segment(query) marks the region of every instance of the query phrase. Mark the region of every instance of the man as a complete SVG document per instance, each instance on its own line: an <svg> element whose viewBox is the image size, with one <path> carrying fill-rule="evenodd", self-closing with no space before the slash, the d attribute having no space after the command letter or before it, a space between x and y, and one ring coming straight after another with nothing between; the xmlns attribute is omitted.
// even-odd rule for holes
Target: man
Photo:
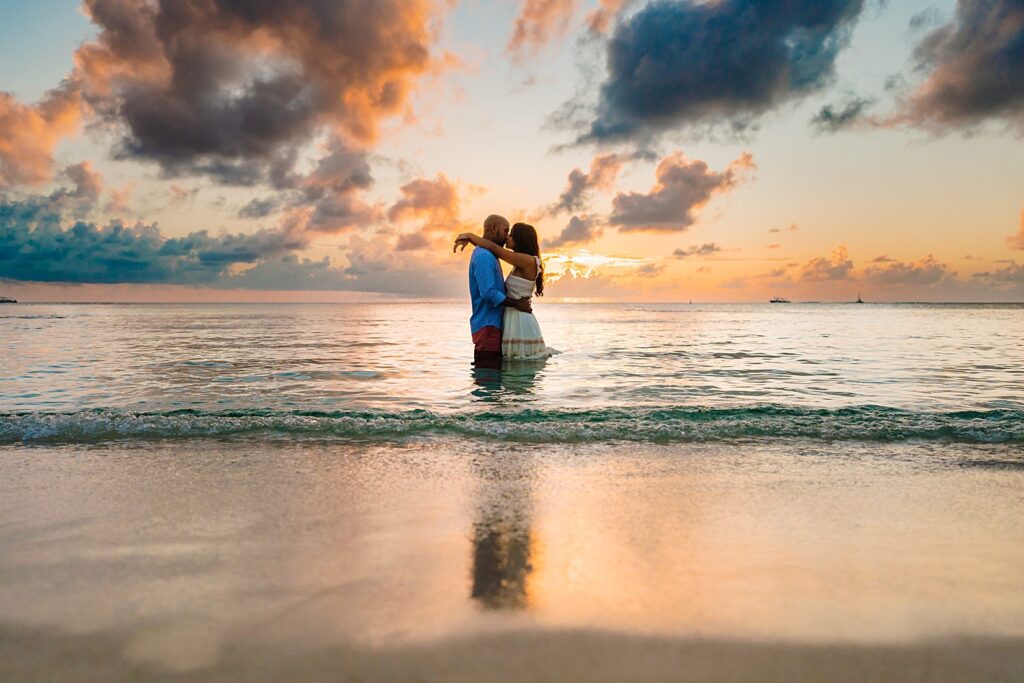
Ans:
<svg viewBox="0 0 1024 683"><path fill-rule="evenodd" d="M501 268L497 257L485 249L475 248L471 256L469 268L469 281L472 309L470 323L474 349L474 365L483 368L500 368L502 359L501 349L502 327L505 306L513 306L524 312L532 312L530 297L516 300L506 297ZM509 231L509 222L502 216L490 214L484 222L482 236L500 245L505 245Z"/></svg>

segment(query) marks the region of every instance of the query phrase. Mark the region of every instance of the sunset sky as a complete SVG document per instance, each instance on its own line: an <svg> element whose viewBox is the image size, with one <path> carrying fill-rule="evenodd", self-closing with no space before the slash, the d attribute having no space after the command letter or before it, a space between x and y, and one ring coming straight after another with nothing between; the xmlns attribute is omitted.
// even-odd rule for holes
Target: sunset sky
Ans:
<svg viewBox="0 0 1024 683"><path fill-rule="evenodd" d="M451 238L494 213L533 223L541 235L551 298L653 301L762 301L775 294L798 300L921 300L1024 301L1024 4L1018 0L707 0L289 0L0 0L0 295L47 301L327 301L384 297L466 297L467 254L451 254Z"/></svg>

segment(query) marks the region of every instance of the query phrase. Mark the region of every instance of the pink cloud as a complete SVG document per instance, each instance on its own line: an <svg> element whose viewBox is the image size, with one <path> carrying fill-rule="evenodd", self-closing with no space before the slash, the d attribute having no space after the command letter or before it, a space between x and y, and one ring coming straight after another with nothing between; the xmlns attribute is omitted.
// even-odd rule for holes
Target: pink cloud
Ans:
<svg viewBox="0 0 1024 683"><path fill-rule="evenodd" d="M515 20L513 33L508 42L506 50L515 60L521 60L528 49L536 51L544 47L551 41L564 35L576 10L578 0L523 0L519 13Z"/></svg>
<svg viewBox="0 0 1024 683"><path fill-rule="evenodd" d="M82 104L78 90L68 83L60 88L49 91L37 105L23 105L10 93L0 91L0 188L16 185L40 185L51 180L53 176L53 149L60 139L74 132L78 127L82 112Z"/></svg>

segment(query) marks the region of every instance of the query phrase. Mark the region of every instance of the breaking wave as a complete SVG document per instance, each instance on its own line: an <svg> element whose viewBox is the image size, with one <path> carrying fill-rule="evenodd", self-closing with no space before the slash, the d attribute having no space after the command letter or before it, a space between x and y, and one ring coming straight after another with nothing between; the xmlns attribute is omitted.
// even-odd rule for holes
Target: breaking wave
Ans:
<svg viewBox="0 0 1024 683"><path fill-rule="evenodd" d="M841 441L883 441L923 440L974 443L1024 443L1024 411L1010 410L943 412L915 412L877 406L819 409L767 405L742 408L718 408L683 406L660 408L611 408L596 410L535 410L453 413L438 413L421 410L392 412L378 411L290 412L257 410L213 412L182 410L163 412L135 412L102 409L67 413L0 413L0 443L87 443L120 440L294 436L348 440L399 440L419 436L451 436L542 443L580 443L610 441L647 442L704 442L735 439L792 437Z"/></svg>

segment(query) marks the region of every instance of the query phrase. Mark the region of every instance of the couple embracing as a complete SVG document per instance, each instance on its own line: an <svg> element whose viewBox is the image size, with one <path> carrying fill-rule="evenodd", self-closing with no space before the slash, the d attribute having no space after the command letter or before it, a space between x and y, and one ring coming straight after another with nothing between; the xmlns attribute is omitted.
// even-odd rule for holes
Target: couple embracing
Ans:
<svg viewBox="0 0 1024 683"><path fill-rule="evenodd" d="M532 361L544 359L557 352L546 346L537 319L532 315L532 295L543 296L543 265L540 257L539 242L535 227L525 223L517 223L510 228L507 220L503 216L491 215L485 220L482 237L472 233L463 233L456 237L454 251L471 243L475 246L470 259L469 282L472 304L471 329L474 346L474 365L484 368L500 368L503 360L516 361ZM514 268L503 283L499 259L510 264Z"/></svg>

